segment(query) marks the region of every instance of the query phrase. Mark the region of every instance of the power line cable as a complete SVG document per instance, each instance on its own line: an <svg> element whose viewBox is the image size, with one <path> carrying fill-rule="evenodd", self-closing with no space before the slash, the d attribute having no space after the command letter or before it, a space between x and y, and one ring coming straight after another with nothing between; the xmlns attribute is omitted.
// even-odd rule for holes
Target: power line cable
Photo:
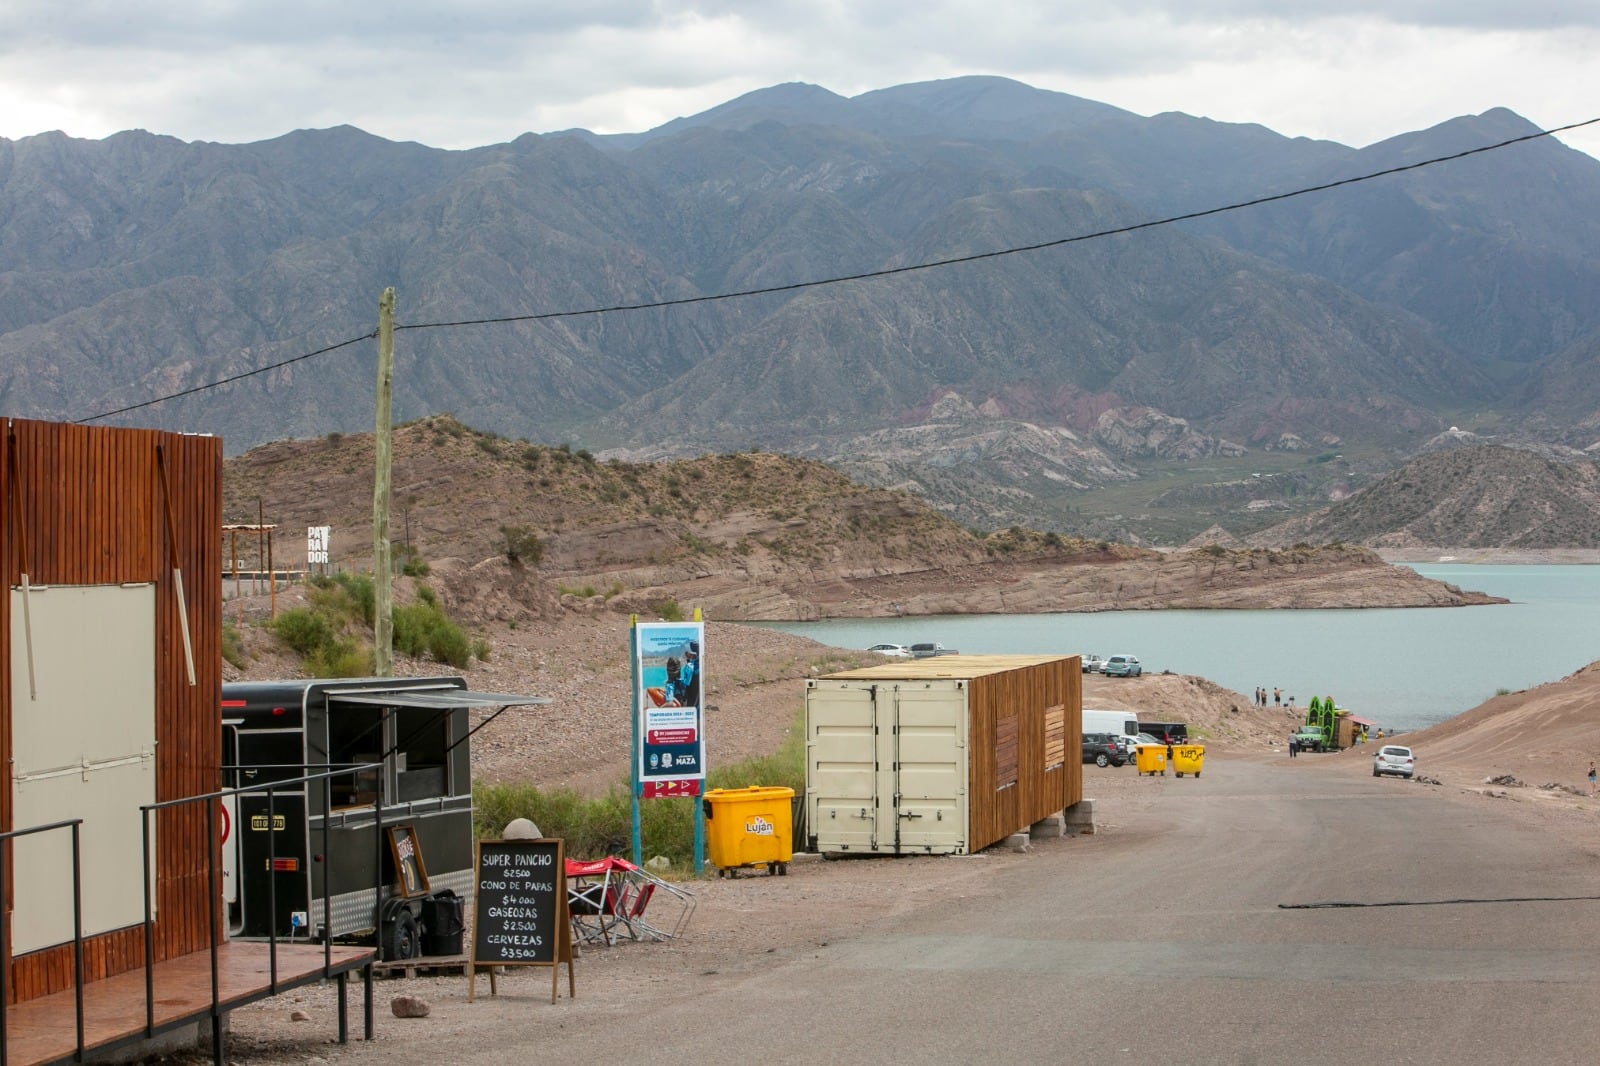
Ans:
<svg viewBox="0 0 1600 1066"><path fill-rule="evenodd" d="M177 399L215 388L300 362L376 337L378 333L376 329L369 333L342 341L314 351L252 370L165 396L145 401L77 420L77 424L86 423L151 406L173 399Z"/></svg>
<svg viewBox="0 0 1600 1066"><path fill-rule="evenodd" d="M765 287L657 301L523 315L396 325L395 332L538 321L664 308L804 290L824 286L875 279L964 264L1131 233L1295 198L1453 161L1600 123L1600 116L1437 157L1346 178L1210 208L1052 240L904 266ZM337 350L377 336L377 330L326 347L200 386L76 420L80 425L202 392Z"/></svg>

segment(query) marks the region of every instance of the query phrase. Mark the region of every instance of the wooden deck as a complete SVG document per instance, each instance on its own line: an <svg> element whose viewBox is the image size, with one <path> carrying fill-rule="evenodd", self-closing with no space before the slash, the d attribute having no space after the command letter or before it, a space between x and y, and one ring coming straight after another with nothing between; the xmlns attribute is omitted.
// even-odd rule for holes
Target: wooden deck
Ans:
<svg viewBox="0 0 1600 1066"><path fill-rule="evenodd" d="M218 947L218 1000L223 1012L324 978L324 948L319 945L277 945L277 988L273 990L269 944L231 941ZM5 1018L5 1066L25 1066L72 1061L77 1047L75 991L70 990L8 1006ZM140 969L84 985L84 1048L105 1049L135 1042L146 1035L146 970ZM154 971L154 1023L157 1034L211 1016L212 983L209 951L201 951L155 965ZM377 958L374 948L334 947L326 976L345 982L350 972L369 966ZM364 991L364 1032L371 1037L371 981ZM341 1009L338 1038L343 1042L348 1024ZM341 988L341 1008L347 1005Z"/></svg>

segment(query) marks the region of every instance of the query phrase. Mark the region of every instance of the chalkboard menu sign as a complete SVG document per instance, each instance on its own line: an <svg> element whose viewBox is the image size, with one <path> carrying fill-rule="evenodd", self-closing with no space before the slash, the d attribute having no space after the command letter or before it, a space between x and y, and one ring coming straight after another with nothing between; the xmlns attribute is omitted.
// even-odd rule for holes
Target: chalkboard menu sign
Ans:
<svg viewBox="0 0 1600 1066"><path fill-rule="evenodd" d="M392 861L397 874L401 894L409 898L428 895L430 888L421 851L412 825L396 825L388 828L388 834Z"/></svg>
<svg viewBox="0 0 1600 1066"><path fill-rule="evenodd" d="M489 967L492 994L495 990L494 966L552 966L552 1003L557 998L559 967L564 961L568 965L569 995L574 995L572 965L573 958L562 840L537 840L482 840L477 843L475 864L476 892L473 927L471 976L469 980L469 1002L473 998L478 967Z"/></svg>

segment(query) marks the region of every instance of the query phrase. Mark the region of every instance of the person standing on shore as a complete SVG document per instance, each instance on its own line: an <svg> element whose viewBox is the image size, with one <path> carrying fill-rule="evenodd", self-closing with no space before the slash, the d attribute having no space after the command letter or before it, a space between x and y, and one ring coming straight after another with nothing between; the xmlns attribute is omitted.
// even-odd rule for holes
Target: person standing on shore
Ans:
<svg viewBox="0 0 1600 1066"><path fill-rule="evenodd" d="M1281 689L1275 687L1273 691L1273 696L1275 705L1282 706Z"/></svg>
<svg viewBox="0 0 1600 1066"><path fill-rule="evenodd" d="M1597 771L1595 762L1591 761L1587 774L1589 790L1589 794L1593 797L1596 793L1597 779Z"/></svg>
<svg viewBox="0 0 1600 1066"><path fill-rule="evenodd" d="M1298 741L1296 736L1292 734L1289 739L1288 744L1288 751L1291 758L1297 757L1298 749Z"/></svg>

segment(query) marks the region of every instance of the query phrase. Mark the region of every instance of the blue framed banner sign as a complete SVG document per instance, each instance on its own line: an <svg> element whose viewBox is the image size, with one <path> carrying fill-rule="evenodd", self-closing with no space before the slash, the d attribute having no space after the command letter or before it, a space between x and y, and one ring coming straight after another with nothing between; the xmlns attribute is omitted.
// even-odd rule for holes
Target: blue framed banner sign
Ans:
<svg viewBox="0 0 1600 1066"><path fill-rule="evenodd" d="M634 627L637 757L636 775L642 797L698 796L707 770L703 721L704 622L639 623Z"/></svg>

